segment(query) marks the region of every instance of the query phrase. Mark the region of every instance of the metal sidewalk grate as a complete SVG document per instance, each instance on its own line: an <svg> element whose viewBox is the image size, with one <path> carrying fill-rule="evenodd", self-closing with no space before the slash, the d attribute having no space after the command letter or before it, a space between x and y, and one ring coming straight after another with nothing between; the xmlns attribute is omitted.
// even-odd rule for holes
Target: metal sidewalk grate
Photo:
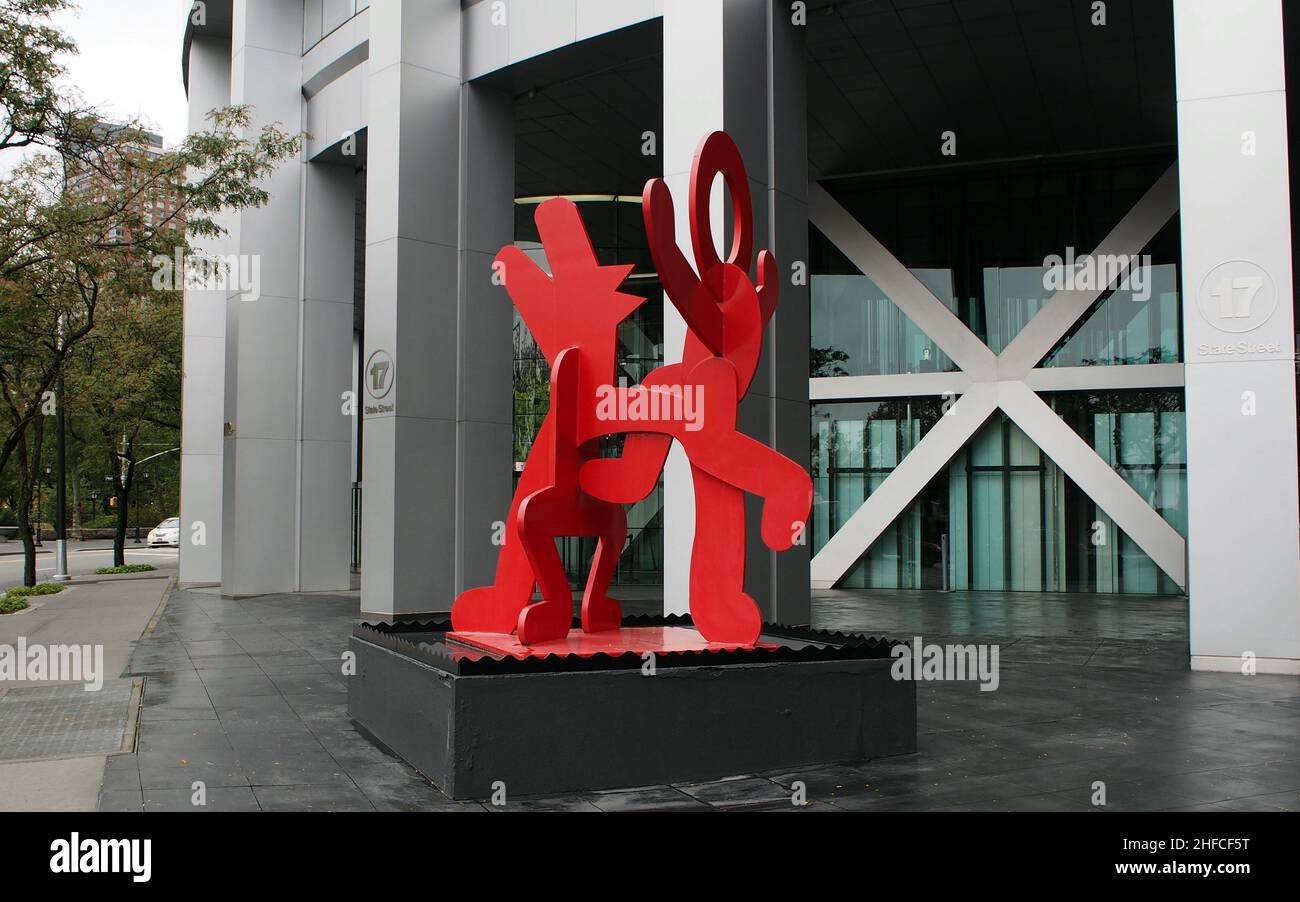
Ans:
<svg viewBox="0 0 1300 902"><path fill-rule="evenodd" d="M19 761L78 757L118 753L130 749L134 738L127 734L128 721L139 698L138 680L106 680L100 691L86 692L81 684L35 685L26 686L9 684L0 696L0 761Z"/></svg>

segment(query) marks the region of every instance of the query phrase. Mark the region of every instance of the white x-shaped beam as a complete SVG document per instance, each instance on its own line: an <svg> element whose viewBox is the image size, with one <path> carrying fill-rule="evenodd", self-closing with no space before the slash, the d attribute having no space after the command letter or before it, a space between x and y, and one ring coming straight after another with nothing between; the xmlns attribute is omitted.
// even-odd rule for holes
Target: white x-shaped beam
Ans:
<svg viewBox="0 0 1300 902"><path fill-rule="evenodd" d="M999 355L995 353L818 183L809 183L809 221L878 286L897 307L960 367L961 372L813 379L812 400L952 393L961 397L811 560L812 585L827 587L839 581L928 484L1000 407L1180 588L1186 585L1185 541L1178 532L1035 393L1062 385L1061 371L1036 365L1109 288L1057 291ZM1095 256L1140 253L1178 210L1178 180L1176 163L1157 181L1093 252ZM1105 388L1182 384L1182 366L1177 364L1134 367L1089 367L1090 385L1079 385L1076 373L1071 386Z"/></svg>

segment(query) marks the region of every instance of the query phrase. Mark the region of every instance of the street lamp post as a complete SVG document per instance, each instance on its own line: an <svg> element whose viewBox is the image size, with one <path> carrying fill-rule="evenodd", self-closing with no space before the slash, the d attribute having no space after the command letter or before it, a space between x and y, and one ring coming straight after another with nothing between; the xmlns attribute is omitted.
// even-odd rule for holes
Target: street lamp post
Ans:
<svg viewBox="0 0 1300 902"><path fill-rule="evenodd" d="M44 480L40 478L38 472L37 485L37 489L38 493L35 529L35 539L34 546L39 548L43 547L42 536L43 496ZM48 480L50 473L50 468L45 468L45 476Z"/></svg>
<svg viewBox="0 0 1300 902"><path fill-rule="evenodd" d="M133 544L142 544L141 536L140 513L140 485L142 481L142 473L137 473L134 482L135 527L135 535Z"/></svg>
<svg viewBox="0 0 1300 902"><path fill-rule="evenodd" d="M67 560L66 511L66 427L64 408L64 379L61 365L57 380L56 413L56 467L57 473L55 511L55 537L56 541L54 582L70 581L71 577L68 573ZM62 343L62 320L60 320L60 346Z"/></svg>
<svg viewBox="0 0 1300 902"><path fill-rule="evenodd" d="M143 465L168 454L178 452L180 448L175 448L149 456L135 463L135 474L134 481L136 521L135 540L134 544L141 544L140 533L140 486L143 480Z"/></svg>

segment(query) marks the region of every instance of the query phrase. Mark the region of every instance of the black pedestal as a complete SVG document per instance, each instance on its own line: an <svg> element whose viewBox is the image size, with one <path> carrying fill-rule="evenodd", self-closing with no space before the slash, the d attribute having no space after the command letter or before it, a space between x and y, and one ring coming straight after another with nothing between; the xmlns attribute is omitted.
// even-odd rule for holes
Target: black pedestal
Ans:
<svg viewBox="0 0 1300 902"><path fill-rule="evenodd" d="M758 649L654 655L653 676L642 653L552 656L522 659L487 654L446 641L447 623L359 624L350 640L358 671L349 679L349 713L357 724L455 798L490 797L498 780L510 795L553 793L703 780L766 770L860 761L916 751L915 683L891 679L888 641L768 625ZM626 626L690 625L689 618L628 618Z"/></svg>

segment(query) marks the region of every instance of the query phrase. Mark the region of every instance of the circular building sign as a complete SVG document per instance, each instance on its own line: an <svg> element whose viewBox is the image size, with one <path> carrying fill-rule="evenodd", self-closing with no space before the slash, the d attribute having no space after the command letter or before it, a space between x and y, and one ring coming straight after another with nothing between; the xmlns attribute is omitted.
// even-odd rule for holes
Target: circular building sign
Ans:
<svg viewBox="0 0 1300 902"><path fill-rule="evenodd" d="M369 396L376 401L381 400L389 394L395 381L395 368L391 356L385 350L377 350L368 359L363 377L366 391Z"/></svg>
<svg viewBox="0 0 1300 902"><path fill-rule="evenodd" d="M1243 333L1252 331L1263 325L1275 312L1277 305L1277 295L1273 280L1262 268L1253 263L1238 260L1225 262L1211 270L1202 284L1197 301L1201 315L1210 325L1224 332Z"/></svg>

